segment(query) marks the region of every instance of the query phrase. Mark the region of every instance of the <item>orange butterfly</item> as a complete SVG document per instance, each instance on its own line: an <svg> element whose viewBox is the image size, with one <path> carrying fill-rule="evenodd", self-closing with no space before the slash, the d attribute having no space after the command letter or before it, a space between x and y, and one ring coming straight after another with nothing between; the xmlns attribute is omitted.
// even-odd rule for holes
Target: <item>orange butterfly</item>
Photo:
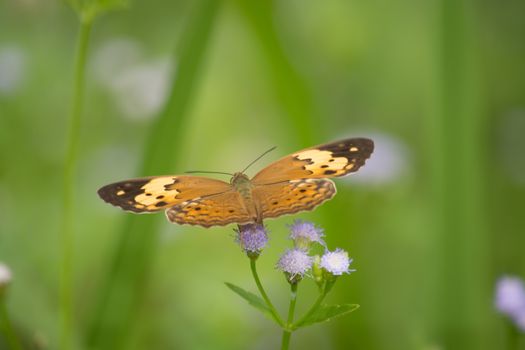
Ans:
<svg viewBox="0 0 525 350"><path fill-rule="evenodd" d="M235 173L229 183L220 180L204 177L188 175L159 176L127 180L107 185L98 190L99 196L105 201L128 211L139 213L154 212L165 210L169 221L180 224L200 225L204 227L223 226L232 223L241 224L262 223L263 219L273 218L302 211L311 210L334 196L336 192L335 184L327 178L344 176L359 169L370 156L374 148L373 140L364 138L352 138L304 149L281 159L264 168L251 179L242 172Z"/></svg>

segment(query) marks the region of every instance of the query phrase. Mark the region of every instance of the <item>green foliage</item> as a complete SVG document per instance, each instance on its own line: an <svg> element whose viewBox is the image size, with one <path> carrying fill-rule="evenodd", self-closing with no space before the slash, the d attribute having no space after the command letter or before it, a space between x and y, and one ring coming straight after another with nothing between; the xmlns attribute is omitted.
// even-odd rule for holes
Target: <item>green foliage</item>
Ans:
<svg viewBox="0 0 525 350"><path fill-rule="evenodd" d="M140 296L145 287L143 281L146 277L154 254L153 247L159 222L157 217L133 217L129 216L121 229L120 243L115 253L112 268L107 276L107 281L94 314L89 341L91 345L101 349L113 349L126 343L134 320L133 316L140 302ZM140 174L160 174L166 172L173 167L177 152L172 151L181 148L181 138L186 126L189 108L196 89L199 75L204 59L209 38L218 8L218 3L213 0L202 0L198 5L182 37L177 55L171 57L178 62L177 75L172 77L169 97L163 110L152 126L149 138L146 144Z"/></svg>
<svg viewBox="0 0 525 350"><path fill-rule="evenodd" d="M525 61L524 1L496 2L454 1L431 2L287 1L212 1L205 3L192 0L170 1L68 1L83 21L94 22L86 64L86 91L79 130L77 171L73 180L74 254L71 263L73 315L72 349L88 344L109 349L241 349L278 343L281 333L268 329L257 312L246 313L246 305L230 296L220 281L246 278L245 260L232 244L230 228L201 229L166 224L162 214L134 216L109 207L95 196L98 186L131 177L181 173L192 169L237 171L270 145L279 148L249 170L251 175L271 161L303 147L348 136L365 136L384 141L373 156L375 172L388 179L382 182L373 177L335 179L338 195L312 212L268 221L269 229L291 223L296 217L314 220L328 231L327 244L349 250L358 271L349 282L341 279L330 293L330 303L356 302L364 306L357 313L294 335L292 346L307 349L326 348L325 329L333 348L384 349L473 348L482 350L497 349L506 343L506 326L492 309L493 283L502 272L525 277L523 197L523 121ZM14 276L9 295L9 315L22 344L59 349L59 277L62 240L59 234L62 218L61 194L68 111L71 100L77 25L72 12L52 1L0 1L0 260L12 267ZM138 100L135 89L120 100L115 88L143 73L155 61L167 60L174 69L168 80L168 99L156 117L130 116L120 105ZM283 276L268 277L278 256L272 252L258 263L268 290L282 292ZM313 286L301 290L298 311L319 292ZM273 251L280 251L288 242L277 232L271 234ZM139 86L158 97L147 81ZM100 68L112 60L118 61L109 71ZM126 11L100 15L127 6ZM276 299L280 311L286 301Z"/></svg>
<svg viewBox="0 0 525 350"><path fill-rule="evenodd" d="M270 308L266 304L260 297L233 284L226 282L226 286L234 292L245 300L252 306L260 311L268 317L272 319L275 319L272 314Z"/></svg>
<svg viewBox="0 0 525 350"><path fill-rule="evenodd" d="M352 312L359 308L359 304L344 304L340 305L324 305L320 307L314 312L307 317L299 323L295 324L293 328L299 328L308 326L316 323L320 323L327 322L335 318L343 316Z"/></svg>

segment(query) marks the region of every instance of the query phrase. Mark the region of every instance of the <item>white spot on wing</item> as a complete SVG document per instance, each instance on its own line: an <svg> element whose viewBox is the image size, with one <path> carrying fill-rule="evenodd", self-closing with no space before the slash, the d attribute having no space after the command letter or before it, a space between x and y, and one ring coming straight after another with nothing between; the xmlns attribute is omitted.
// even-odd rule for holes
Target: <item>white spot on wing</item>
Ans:
<svg viewBox="0 0 525 350"><path fill-rule="evenodd" d="M176 190L167 190L164 186L173 184L175 180L175 177L159 177L152 179L141 188L145 191L135 197L135 201L139 203L143 204L147 206L152 205L159 202L155 197L159 195L163 195L168 198L173 198L180 192ZM147 196L146 193L149 193L153 195Z"/></svg>
<svg viewBox="0 0 525 350"><path fill-rule="evenodd" d="M302 160L311 160L313 164L306 164L304 169L316 172L322 170L343 170L348 163L347 157L333 157L333 153L330 151L325 151L314 149L301 152L294 155L297 159ZM321 168L322 165L329 165L329 168ZM330 159L334 159L334 161L330 162Z"/></svg>

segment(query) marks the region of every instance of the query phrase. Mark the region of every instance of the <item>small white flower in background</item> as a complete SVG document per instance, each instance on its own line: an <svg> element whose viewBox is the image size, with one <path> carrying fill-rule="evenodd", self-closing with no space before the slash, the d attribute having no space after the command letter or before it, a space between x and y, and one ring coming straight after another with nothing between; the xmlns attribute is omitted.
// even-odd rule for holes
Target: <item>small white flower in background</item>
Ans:
<svg viewBox="0 0 525 350"><path fill-rule="evenodd" d="M504 276L498 280L496 287L495 300L495 305L498 311L511 318L518 327L525 332L525 286L523 281L519 277Z"/></svg>
<svg viewBox="0 0 525 350"><path fill-rule="evenodd" d="M0 95L9 95L14 93L19 87L24 78L26 67L26 56L21 49L14 47L5 47L0 49Z"/></svg>
<svg viewBox="0 0 525 350"><path fill-rule="evenodd" d="M161 109L168 95L168 86L172 70L171 63L168 58L154 59L144 59L140 45L135 41L126 39L113 40L99 48L95 55L94 64L95 75L101 84L108 89L121 113L126 117L137 120L152 117Z"/></svg>
<svg viewBox="0 0 525 350"><path fill-rule="evenodd" d="M320 244L325 247L327 246L322 238L324 236L324 232L322 228L316 227L314 223L299 220L295 220L293 224L289 226L290 230L290 237L294 242L295 247L300 249L307 250L312 242L316 242Z"/></svg>
<svg viewBox="0 0 525 350"><path fill-rule="evenodd" d="M354 269L349 269L350 264L353 260L348 257L348 252L338 248L332 252L327 251L321 258L320 266L330 273L335 276L342 275L343 273L347 273L354 272Z"/></svg>
<svg viewBox="0 0 525 350"><path fill-rule="evenodd" d="M0 288L1 288L8 285L10 283L12 276L11 272L7 265L0 263Z"/></svg>
<svg viewBox="0 0 525 350"><path fill-rule="evenodd" d="M288 275L288 280L291 281L296 280L297 277L302 278L307 271L311 269L313 262L313 258L304 251L300 249L288 249L280 258L278 262L276 267L280 270L284 272Z"/></svg>

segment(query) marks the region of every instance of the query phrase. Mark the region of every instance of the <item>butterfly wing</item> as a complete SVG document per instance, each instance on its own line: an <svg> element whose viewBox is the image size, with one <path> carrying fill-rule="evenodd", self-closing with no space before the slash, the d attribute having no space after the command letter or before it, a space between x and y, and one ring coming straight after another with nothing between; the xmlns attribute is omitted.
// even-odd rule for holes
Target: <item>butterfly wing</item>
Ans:
<svg viewBox="0 0 525 350"><path fill-rule="evenodd" d="M336 193L336 189L334 184L331 180L325 179L301 179L254 187L252 192L256 203L257 203L260 219L273 218L286 214L290 214L302 211L312 210L323 202L332 198Z"/></svg>
<svg viewBox="0 0 525 350"><path fill-rule="evenodd" d="M255 222L257 216L254 210L250 208L246 208L239 192L233 190L228 192L206 197L198 198L180 203L170 208L166 212L166 216L170 222L181 224L198 225L205 227L218 226L223 226L232 223L243 224Z"/></svg>
<svg viewBox="0 0 525 350"><path fill-rule="evenodd" d="M372 140L364 138L352 138L308 148L294 153L271 164L255 175L252 181L255 185L271 184L286 181L293 179L305 179L338 177L343 176L356 171L361 167L370 156L374 149L374 145Z"/></svg>
<svg viewBox="0 0 525 350"><path fill-rule="evenodd" d="M98 194L104 201L128 211L131 211L136 213L155 212L180 204L184 202L216 195L227 192L232 190L231 185L223 181L204 177L183 175L181 176L163 176L134 179L128 180L107 185L98 190Z"/></svg>

